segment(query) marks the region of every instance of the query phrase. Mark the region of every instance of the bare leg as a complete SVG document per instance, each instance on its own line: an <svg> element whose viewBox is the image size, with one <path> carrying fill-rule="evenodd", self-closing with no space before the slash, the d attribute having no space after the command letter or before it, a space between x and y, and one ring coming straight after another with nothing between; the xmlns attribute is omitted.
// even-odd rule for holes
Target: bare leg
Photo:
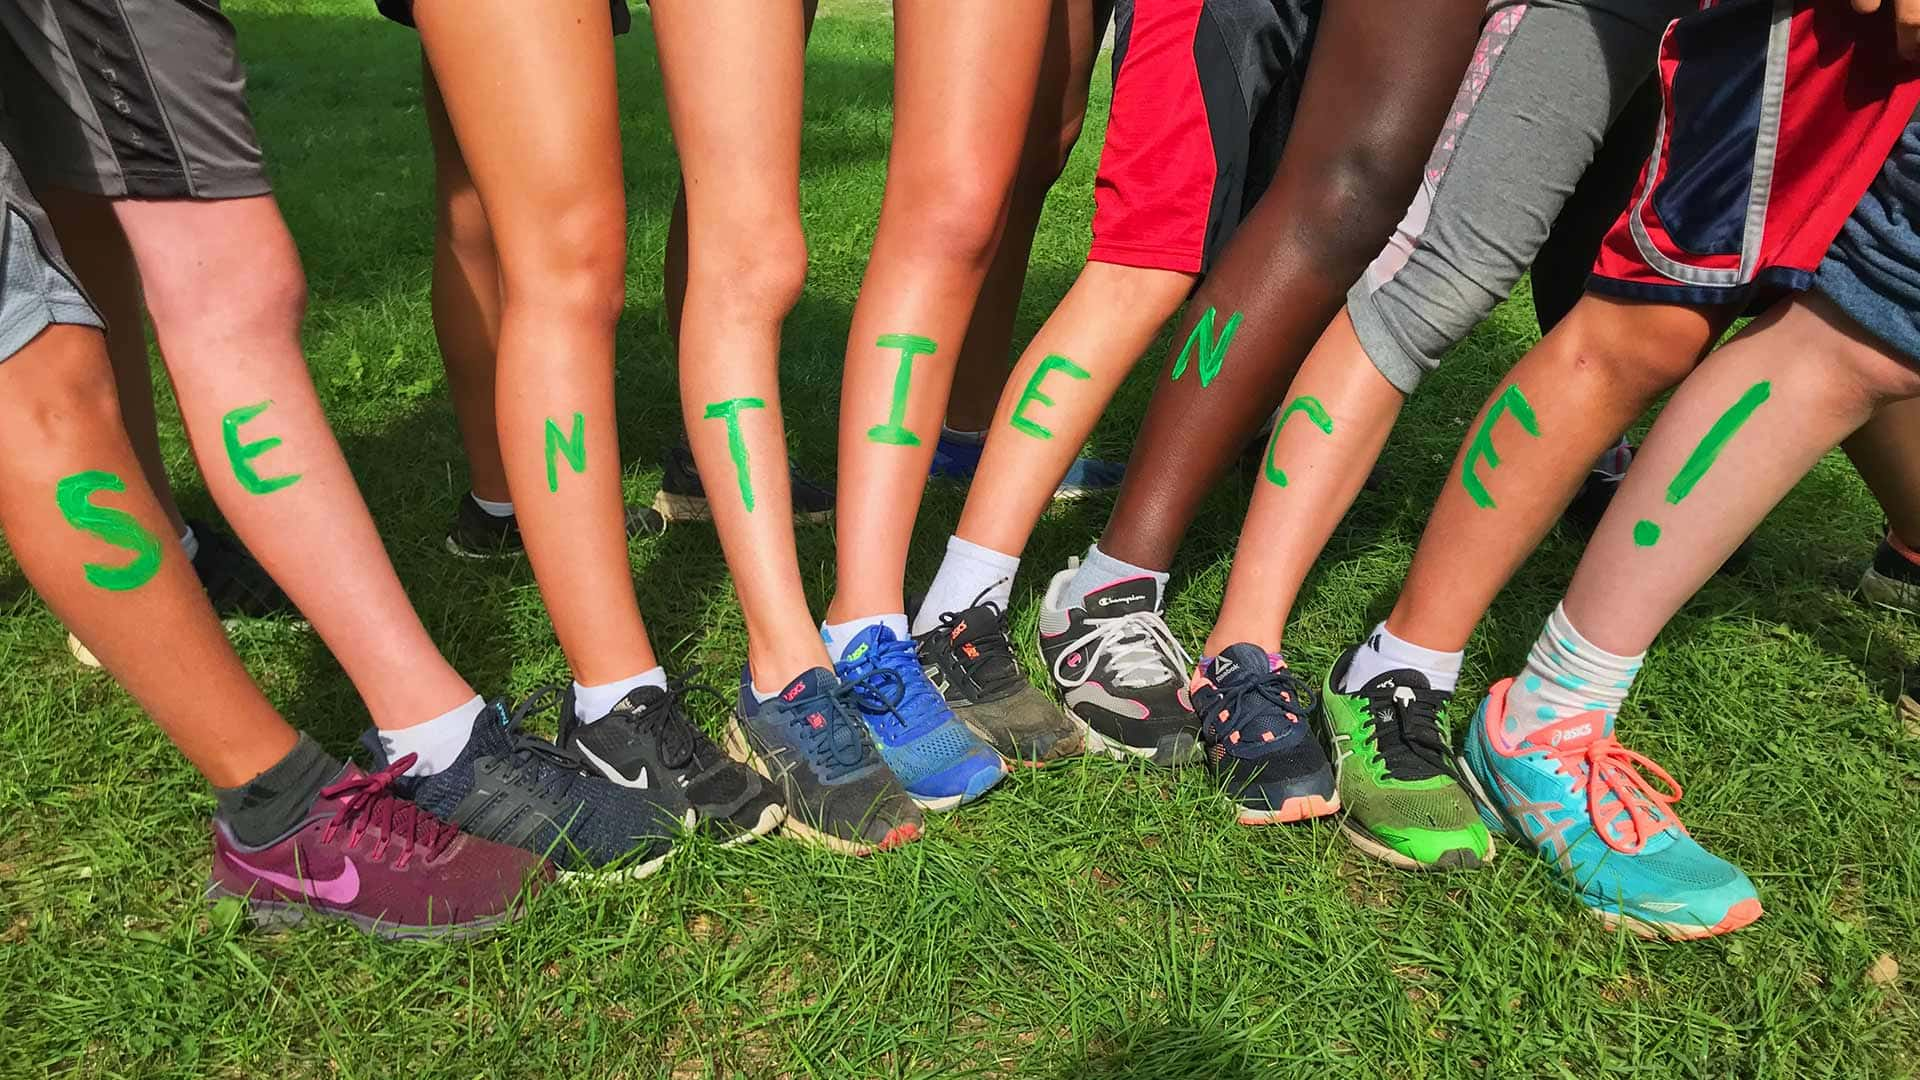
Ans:
<svg viewBox="0 0 1920 1080"><path fill-rule="evenodd" d="M1920 550L1920 404L1901 402L1886 405L1842 446L1888 518L1892 534L1910 550Z"/></svg>
<svg viewBox="0 0 1920 1080"><path fill-rule="evenodd" d="M168 520L142 479L142 469L121 427L102 336L90 327L53 326L0 366L0 528L24 573L61 622L78 634L203 776L217 787L238 787L287 756L298 737L266 701L235 657Z"/></svg>
<svg viewBox="0 0 1920 1080"><path fill-rule="evenodd" d="M493 231L500 261L504 300L498 341L496 414L506 473L528 554L559 638L578 683L605 684L658 665L634 600L623 509L613 389L613 337L625 294L625 209L609 16L603 0L555 0L536 11L512 0L419 0L414 13L459 146Z"/></svg>
<svg viewBox="0 0 1920 1080"><path fill-rule="evenodd" d="M669 106L684 174L692 244L679 344L683 417L747 624L750 668L762 690L777 690L805 671L831 664L811 619L797 561L779 377L781 324L803 289L807 257L799 210L799 152L805 33L801 10L756 0L657 0L654 17Z"/></svg>
<svg viewBox="0 0 1920 1080"><path fill-rule="evenodd" d="M1046 34L1048 5L1037 0L998 4L990 21L965 5L897 4L895 119L887 182L873 253L854 314L840 401L837 591L829 609L829 622L905 611L903 575L915 518L963 337L1004 225L1022 144L1006 134L1026 130Z"/></svg>

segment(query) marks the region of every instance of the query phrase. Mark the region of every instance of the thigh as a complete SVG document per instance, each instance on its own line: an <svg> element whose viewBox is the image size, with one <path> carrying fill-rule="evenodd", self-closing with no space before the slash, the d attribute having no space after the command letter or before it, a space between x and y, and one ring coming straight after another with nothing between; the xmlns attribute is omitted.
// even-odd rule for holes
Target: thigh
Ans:
<svg viewBox="0 0 1920 1080"><path fill-rule="evenodd" d="M895 189L894 177L955 186L968 179L1010 186L1033 107L1049 20L1049 0L996 0L989 8L965 3L895 3L895 91L892 145L889 160L889 189Z"/></svg>

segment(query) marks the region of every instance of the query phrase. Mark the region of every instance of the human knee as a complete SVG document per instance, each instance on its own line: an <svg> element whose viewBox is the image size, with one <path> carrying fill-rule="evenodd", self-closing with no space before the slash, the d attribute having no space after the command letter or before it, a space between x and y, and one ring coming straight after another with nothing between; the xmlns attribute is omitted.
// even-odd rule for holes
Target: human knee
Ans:
<svg viewBox="0 0 1920 1080"><path fill-rule="evenodd" d="M96 335L89 335L94 343L88 346L96 352L88 363L46 363L45 369L36 371L19 388L3 396L7 441L34 448L34 456L75 456L98 446L104 436L111 433L121 438L122 422L112 376L99 349ZM13 361L20 364L43 363L41 359L24 354ZM5 456L25 461L29 455L9 453Z"/></svg>
<svg viewBox="0 0 1920 1080"><path fill-rule="evenodd" d="M1715 332L1708 316L1693 310L1618 303L1589 296L1583 299L1554 335L1565 334L1572 365L1577 371L1638 396L1653 396L1679 384L1692 371Z"/></svg>
<svg viewBox="0 0 1920 1080"><path fill-rule="evenodd" d="M297 334L307 306L307 283L296 251L288 245L262 244L245 257L226 255L192 266L192 274L181 274L170 270L159 275L142 274L145 302L162 344L213 335L231 339Z"/></svg>
<svg viewBox="0 0 1920 1080"><path fill-rule="evenodd" d="M744 320L781 320L791 311L803 293L809 257L799 222L770 215L757 219L750 214L744 218L729 218L722 234L693 252L688 293L700 295L702 306L717 306L720 312Z"/></svg>
<svg viewBox="0 0 1920 1080"><path fill-rule="evenodd" d="M907 181L908 189L901 194L912 208L907 236L920 251L969 265L983 266L992 259L1005 219L1011 192L1010 186L980 175L978 171L960 168L936 178L924 177Z"/></svg>
<svg viewBox="0 0 1920 1080"><path fill-rule="evenodd" d="M617 194L612 198L579 200L539 216L536 226L524 231L516 242L502 238L500 253L506 305L511 309L526 306L561 311L572 321L613 324L624 305L626 260L624 204Z"/></svg>
<svg viewBox="0 0 1920 1080"><path fill-rule="evenodd" d="M1387 197L1405 186L1412 174L1400 152L1363 141L1326 158L1299 187L1301 232L1318 250L1320 260L1331 268L1358 267L1374 257L1405 209L1407 199Z"/></svg>

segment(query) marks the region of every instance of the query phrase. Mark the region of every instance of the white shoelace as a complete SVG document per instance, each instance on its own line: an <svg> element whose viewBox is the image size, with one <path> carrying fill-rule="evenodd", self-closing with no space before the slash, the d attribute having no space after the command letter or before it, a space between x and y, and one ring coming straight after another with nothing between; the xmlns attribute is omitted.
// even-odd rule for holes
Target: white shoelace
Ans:
<svg viewBox="0 0 1920 1080"><path fill-rule="evenodd" d="M1135 612L1118 618L1094 620L1091 630L1064 646L1053 666L1053 674L1059 686L1072 687L1084 684L1103 659L1112 666L1115 685L1131 688L1141 688L1182 681L1184 672L1192 666L1191 659L1158 614L1153 612ZM1070 675L1062 669L1064 661L1090 643L1095 647L1087 663L1077 672Z"/></svg>

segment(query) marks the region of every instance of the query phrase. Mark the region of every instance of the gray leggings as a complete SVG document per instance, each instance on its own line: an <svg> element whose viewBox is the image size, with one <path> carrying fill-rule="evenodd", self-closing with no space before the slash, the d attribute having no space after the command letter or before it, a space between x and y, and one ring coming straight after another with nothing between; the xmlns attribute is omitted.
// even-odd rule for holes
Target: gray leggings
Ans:
<svg viewBox="0 0 1920 1080"><path fill-rule="evenodd" d="M1538 253L1613 122L1654 69L1660 34L1670 20L1698 8L1695 0L1534 0L1493 4L1471 65L1410 207L1387 246L1349 292L1347 308L1362 346L1385 377L1406 394L1511 291Z"/></svg>

